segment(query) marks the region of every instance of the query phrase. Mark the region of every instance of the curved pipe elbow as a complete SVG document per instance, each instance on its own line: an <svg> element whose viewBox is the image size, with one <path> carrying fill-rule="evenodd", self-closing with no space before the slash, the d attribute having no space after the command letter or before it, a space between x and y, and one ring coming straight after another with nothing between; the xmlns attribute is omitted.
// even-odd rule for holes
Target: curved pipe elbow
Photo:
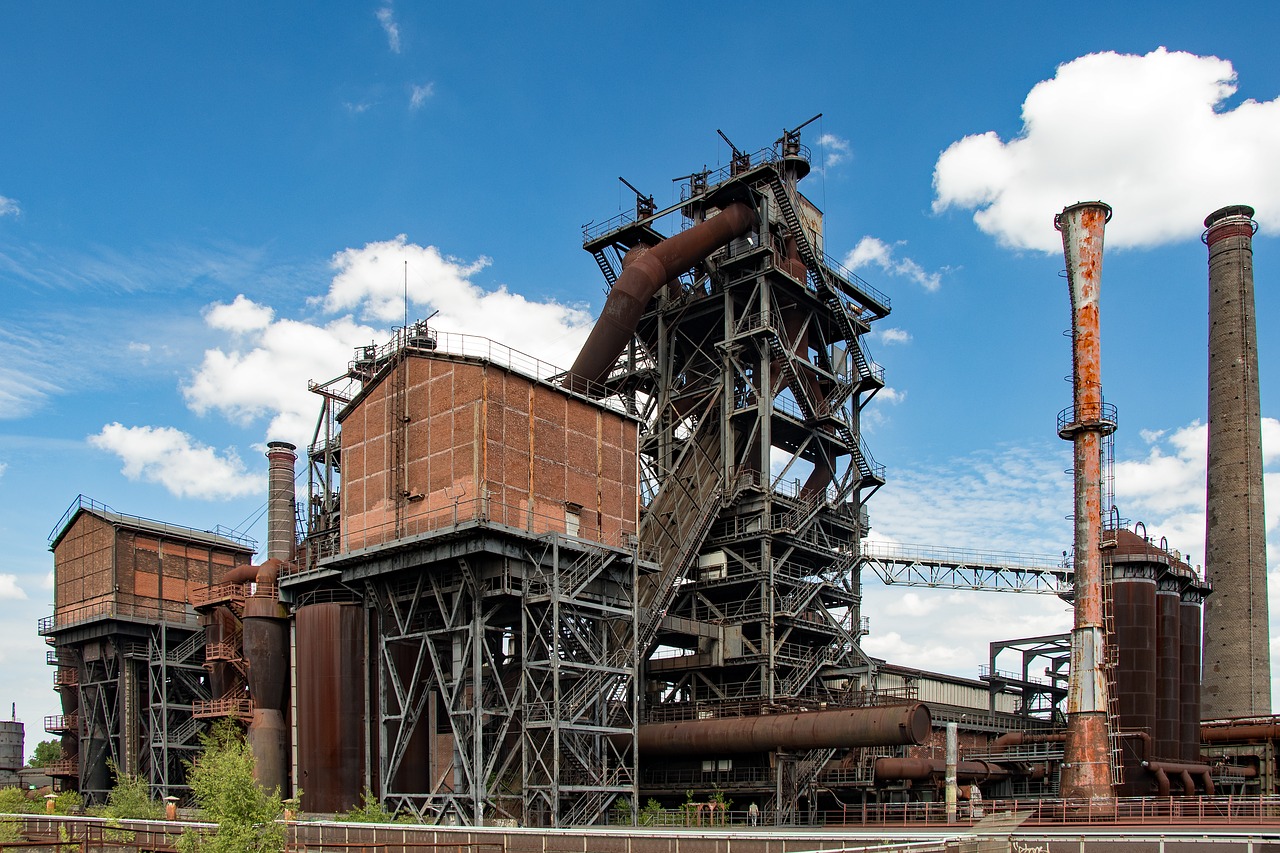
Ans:
<svg viewBox="0 0 1280 853"><path fill-rule="evenodd" d="M734 202L722 209L719 214L683 232L663 241L628 264L612 287L601 314L566 377L566 385L575 392L599 396L598 386L633 334L651 299L664 285L733 240L745 234L759 222L755 210L744 202Z"/></svg>

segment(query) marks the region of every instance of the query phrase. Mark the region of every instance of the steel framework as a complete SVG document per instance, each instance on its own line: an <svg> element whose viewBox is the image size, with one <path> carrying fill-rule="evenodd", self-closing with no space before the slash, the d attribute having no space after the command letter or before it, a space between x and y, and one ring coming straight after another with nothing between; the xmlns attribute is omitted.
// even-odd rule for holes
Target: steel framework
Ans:
<svg viewBox="0 0 1280 853"><path fill-rule="evenodd" d="M727 170L692 175L678 206L654 213L649 199L638 198L637 213L586 231L585 248L594 255L610 285L617 279L616 261L663 240L656 226L678 209L686 226L703 222L729 203L748 203L760 223L754 232L718 250L658 294L606 383L649 428L642 434L642 492L649 500L640 528L641 547L653 549L657 572L641 574L637 595L641 617L638 639L647 684L643 718L676 718L695 706L699 715L713 715L746 702L801 707L847 702L873 665L858 646L861 629L857 543L866 532L865 501L885 480L859 437L859 412L884 384L882 370L866 355L860 339L889 309L889 299L821 253L819 214L797 191L796 184L810 169L798 132L788 132L772 148L750 155L736 150ZM795 820L797 803L834 751L816 750L808 755L774 755L773 770L758 786L783 821Z"/></svg>

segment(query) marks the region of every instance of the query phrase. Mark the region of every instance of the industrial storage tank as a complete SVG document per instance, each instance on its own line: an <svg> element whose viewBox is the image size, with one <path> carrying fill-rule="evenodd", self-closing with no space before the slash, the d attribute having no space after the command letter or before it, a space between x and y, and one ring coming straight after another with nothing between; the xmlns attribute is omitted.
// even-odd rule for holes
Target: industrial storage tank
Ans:
<svg viewBox="0 0 1280 853"><path fill-rule="evenodd" d="M16 708L14 718L10 721L0 721L0 787L6 787L18 784L17 771L24 766L24 724L16 720Z"/></svg>
<svg viewBox="0 0 1280 853"><path fill-rule="evenodd" d="M309 812L337 813L352 808L365 784L364 654L365 638L363 609L355 604L329 602L303 605L296 609L297 765L299 774L294 784L301 788L302 809Z"/></svg>

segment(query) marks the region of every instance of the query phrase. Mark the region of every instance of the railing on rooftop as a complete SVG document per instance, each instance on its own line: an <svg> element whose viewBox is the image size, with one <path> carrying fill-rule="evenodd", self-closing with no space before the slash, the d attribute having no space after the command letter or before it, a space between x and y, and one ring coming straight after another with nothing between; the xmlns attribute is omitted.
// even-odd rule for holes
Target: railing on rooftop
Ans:
<svg viewBox="0 0 1280 853"><path fill-rule="evenodd" d="M75 514L82 509L111 514L124 520L142 523L149 527L154 527L178 536L188 536L192 534L217 536L256 551L258 543L253 538L227 527L220 525L211 530L200 530L140 516L120 512L81 493L71 504L49 533L47 541L52 544Z"/></svg>
<svg viewBox="0 0 1280 853"><path fill-rule="evenodd" d="M467 334L431 331L427 338L424 324L420 322L409 327L397 327L389 341L380 345L372 345L360 348L358 358L351 363L350 368L353 376L369 380L401 350L436 352L473 359L505 367L528 378L559 387L567 371L561 367L483 336ZM600 404L625 414L622 402L605 397L605 386L597 385L587 389L592 397ZM423 340L431 340L431 346L420 345Z"/></svg>
<svg viewBox="0 0 1280 853"><path fill-rule="evenodd" d="M346 527L342 532L342 550L330 552L328 548L318 556L323 559L354 550L385 545L464 525L483 524L509 528L536 535L556 534L631 551L637 547L634 529L622 529L606 533L590 521L591 514L584 515L580 520L576 535L568 532L565 515L546 515L530 511L527 505L509 505L485 496L477 496L402 519L397 537L395 519L359 528ZM652 561L655 555L647 550L640 554L642 560ZM291 574L300 573L304 567L291 565L286 570Z"/></svg>
<svg viewBox="0 0 1280 853"><path fill-rule="evenodd" d="M113 598L57 610L53 615L38 619L38 634L46 636L62 629L97 620L118 619L134 621L159 622L194 627L198 626L198 616L185 603L173 602L158 602L154 599L124 600Z"/></svg>

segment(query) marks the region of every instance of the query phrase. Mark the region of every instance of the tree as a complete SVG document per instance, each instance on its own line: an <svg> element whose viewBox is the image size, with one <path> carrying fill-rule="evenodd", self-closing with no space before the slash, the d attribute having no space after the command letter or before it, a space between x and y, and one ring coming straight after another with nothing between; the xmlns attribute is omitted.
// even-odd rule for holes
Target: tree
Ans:
<svg viewBox="0 0 1280 853"><path fill-rule="evenodd" d="M202 836L190 831L180 840L180 848L186 853L281 853L285 843L285 826L277 822L284 814L280 791L264 792L254 780L254 758L238 725L230 720L223 720L214 725L210 732L202 737L204 749L201 755L187 765L187 778L204 820L219 825L214 834Z"/></svg>
<svg viewBox="0 0 1280 853"><path fill-rule="evenodd" d="M60 741L52 740L37 742L27 766L33 768L39 768L46 767L62 758L62 750Z"/></svg>

